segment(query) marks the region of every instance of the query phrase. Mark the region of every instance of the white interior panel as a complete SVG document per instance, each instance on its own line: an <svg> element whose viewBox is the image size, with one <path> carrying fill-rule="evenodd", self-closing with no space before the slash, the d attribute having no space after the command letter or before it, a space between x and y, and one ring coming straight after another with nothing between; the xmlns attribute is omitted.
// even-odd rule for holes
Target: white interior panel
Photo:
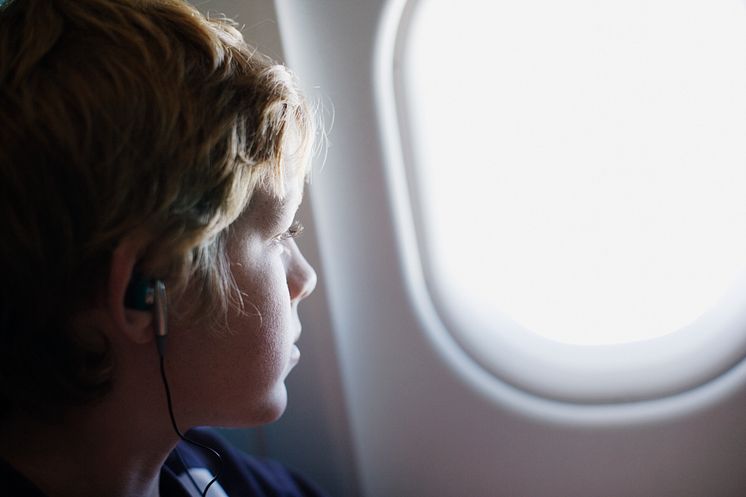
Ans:
<svg viewBox="0 0 746 497"><path fill-rule="evenodd" d="M391 106L391 56L401 2L330 0L319 1L281 0L277 3L281 31L289 64L294 67L310 92L333 104L335 117L325 168L316 174L310 194L317 227L323 272L320 278L327 290L362 490L367 497L402 496L567 497L630 496L740 496L746 492L746 473L742 472L746 426L739 422L746 407L746 367L740 362L702 386L660 399L626 404L585 406L545 400L499 380L472 360L446 333L438 316L427 311L429 298L418 265L395 111Z"/></svg>
<svg viewBox="0 0 746 497"><path fill-rule="evenodd" d="M707 362L707 350L693 347L687 364L673 364L670 370L691 369L702 378L695 389L682 384L674 393L653 401L663 390L650 389L647 401L587 404L551 400L552 370L535 369L528 378L540 386L501 379L499 372L473 359L477 352L456 341L437 312L423 275L403 158L398 117L393 95L393 53L403 2L379 0L285 0L246 2L212 2L200 8L238 15L250 38L268 40L297 73L308 93L334 115L325 165L315 171L302 217L307 229L301 243L319 272L319 289L301 308L304 325L301 363L290 377L290 407L282 421L255 433L255 448L292 463L329 487L334 497L600 497L743 497L746 493L746 422L746 367L732 351L729 364ZM599 385L578 375L567 384ZM650 385L662 380L649 374ZM279 30L271 29L276 14Z"/></svg>

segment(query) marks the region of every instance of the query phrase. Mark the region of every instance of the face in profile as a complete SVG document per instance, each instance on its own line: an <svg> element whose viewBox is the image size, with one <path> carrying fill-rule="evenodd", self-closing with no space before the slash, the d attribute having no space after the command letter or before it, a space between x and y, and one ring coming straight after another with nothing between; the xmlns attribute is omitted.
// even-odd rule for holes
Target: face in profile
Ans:
<svg viewBox="0 0 746 497"><path fill-rule="evenodd" d="M226 249L232 277L241 293L242 309L231 307L227 320L227 331L190 328L172 329L169 340L174 344L166 358L173 360L175 398L190 399L182 407L176 399L176 408L183 411L179 416L191 425L247 426L275 421L286 408L287 396L284 380L299 360L300 352L295 344L302 333L298 313L299 303L314 290L317 275L301 253L293 237L297 228L295 217L303 195L303 181L292 177L285 181L286 196L282 200L263 188L255 192L249 206L229 228Z"/></svg>

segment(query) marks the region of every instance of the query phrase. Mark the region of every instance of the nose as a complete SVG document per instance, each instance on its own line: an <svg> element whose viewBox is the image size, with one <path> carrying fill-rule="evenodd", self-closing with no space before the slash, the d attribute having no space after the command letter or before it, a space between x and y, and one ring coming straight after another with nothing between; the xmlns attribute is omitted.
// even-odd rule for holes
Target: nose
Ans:
<svg viewBox="0 0 746 497"><path fill-rule="evenodd" d="M312 293L315 288L317 281L317 276L315 271L302 254L295 241L291 240L290 249L290 256L287 268L287 280L291 301L298 301L303 299Z"/></svg>

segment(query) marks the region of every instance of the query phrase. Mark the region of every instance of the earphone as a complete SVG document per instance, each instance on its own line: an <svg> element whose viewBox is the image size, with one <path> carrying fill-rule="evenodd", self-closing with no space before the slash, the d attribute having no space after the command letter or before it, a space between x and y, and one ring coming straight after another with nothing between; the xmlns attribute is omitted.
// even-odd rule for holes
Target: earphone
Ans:
<svg viewBox="0 0 746 497"><path fill-rule="evenodd" d="M137 273L134 273L125 295L125 306L136 310L149 311L155 309L155 325L156 345L160 356L165 355L165 343L168 332L167 325L168 306L167 301L165 283L161 280L151 280L143 277Z"/></svg>
<svg viewBox="0 0 746 497"><path fill-rule="evenodd" d="M145 278L137 272L133 274L125 294L125 307L138 310L147 311L152 310L155 300L155 282L161 280L152 280Z"/></svg>
<svg viewBox="0 0 746 497"><path fill-rule="evenodd" d="M172 399L164 364L166 338L168 334L167 322L168 308L165 283L158 279L147 279L138 273L134 273L125 294L125 306L129 308L144 311L154 311L155 339L160 362L160 371L166 395L168 410L172 426L179 438L184 441L212 453L217 459L219 466L213 478L204 489L200 489L190 473L177 447L175 451L185 470L187 476L199 493L205 497L210 487L216 482L222 468L222 457L215 449L195 441L185 436L178 427L173 411Z"/></svg>

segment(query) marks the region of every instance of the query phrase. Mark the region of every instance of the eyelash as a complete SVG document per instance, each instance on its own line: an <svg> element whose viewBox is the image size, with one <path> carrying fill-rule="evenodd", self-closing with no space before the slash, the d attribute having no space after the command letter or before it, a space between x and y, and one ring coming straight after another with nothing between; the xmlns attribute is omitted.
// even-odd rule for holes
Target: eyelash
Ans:
<svg viewBox="0 0 746 497"><path fill-rule="evenodd" d="M278 236L278 241L282 241L297 238L303 232L304 228L302 224L298 221L294 221L287 231Z"/></svg>

